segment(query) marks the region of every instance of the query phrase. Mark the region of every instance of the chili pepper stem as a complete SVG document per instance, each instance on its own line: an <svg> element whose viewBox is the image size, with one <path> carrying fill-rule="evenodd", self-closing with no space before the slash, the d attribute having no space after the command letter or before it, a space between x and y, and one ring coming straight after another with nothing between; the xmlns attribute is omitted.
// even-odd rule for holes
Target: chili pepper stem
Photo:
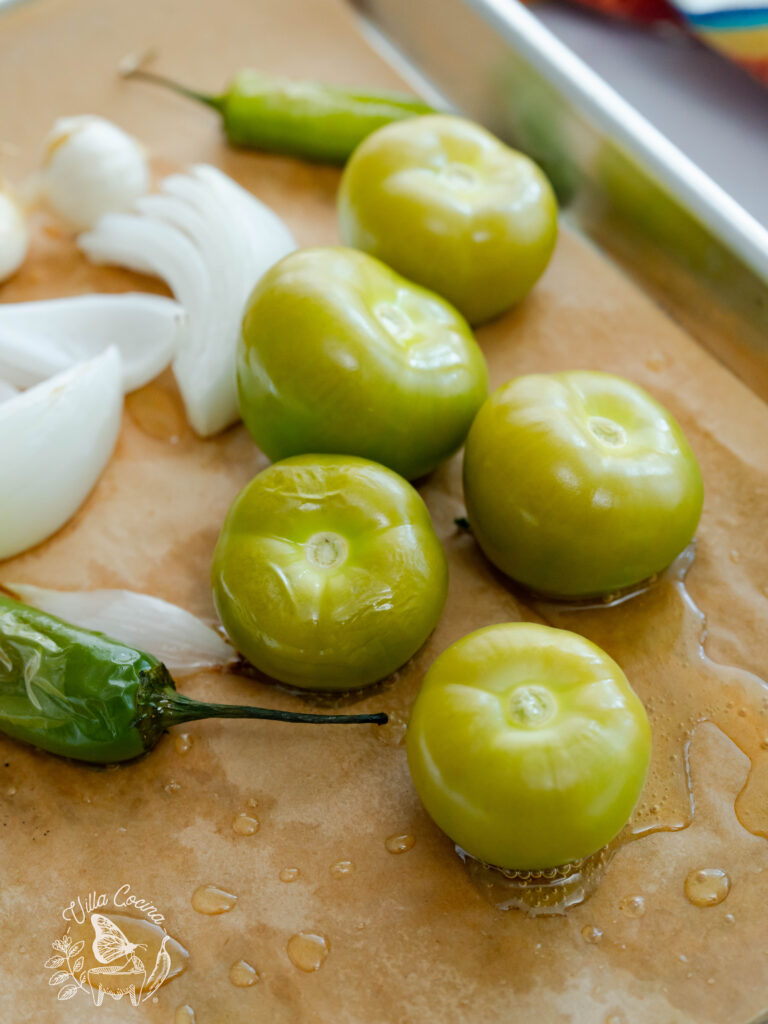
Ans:
<svg viewBox="0 0 768 1024"><path fill-rule="evenodd" d="M126 79L137 79L149 82L169 89L179 94L204 104L220 112L223 106L223 98L194 90L165 76L147 70L139 65L127 63L120 68L120 76Z"/></svg>
<svg viewBox="0 0 768 1024"><path fill-rule="evenodd" d="M289 723L326 724L369 724L384 725L388 720L387 713L359 714L355 715L343 714L330 715L294 712L250 706L208 703L195 700L181 694L167 686L158 695L156 706L164 727L181 724L191 721L214 718L249 718L278 721Z"/></svg>

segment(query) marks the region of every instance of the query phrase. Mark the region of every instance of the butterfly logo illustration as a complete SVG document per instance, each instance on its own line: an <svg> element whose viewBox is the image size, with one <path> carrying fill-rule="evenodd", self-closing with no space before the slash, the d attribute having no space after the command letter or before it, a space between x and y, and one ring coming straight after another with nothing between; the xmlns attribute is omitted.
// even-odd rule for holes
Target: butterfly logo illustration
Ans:
<svg viewBox="0 0 768 1024"><path fill-rule="evenodd" d="M146 944L130 942L120 928L109 918L101 914L91 914L91 922L95 936L92 945L93 954L100 964L109 965L120 959L130 959L132 963L138 962L141 970L141 961L134 955L137 949L146 949Z"/></svg>
<svg viewBox="0 0 768 1024"><path fill-rule="evenodd" d="M172 938L163 929L153 966L145 962L148 946L144 943L132 942L114 920L104 914L92 913L89 920L93 930L92 953L97 966L88 966L84 952L85 938L72 937L69 932L52 942L53 955L46 960L44 966L56 972L49 979L49 985L58 988L57 996L58 1000L68 1000L76 996L79 991L91 996L96 1006L101 1006L106 996L117 1002L126 994L134 1007L152 997L153 993L172 975ZM144 956L139 956L137 951L145 951Z"/></svg>

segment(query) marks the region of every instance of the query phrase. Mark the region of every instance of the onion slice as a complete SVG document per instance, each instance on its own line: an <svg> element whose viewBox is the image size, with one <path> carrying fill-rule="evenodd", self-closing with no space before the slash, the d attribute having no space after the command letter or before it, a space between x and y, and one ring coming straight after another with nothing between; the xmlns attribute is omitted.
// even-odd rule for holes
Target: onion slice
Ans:
<svg viewBox="0 0 768 1024"><path fill-rule="evenodd" d="M120 356L114 347L94 359L79 365L3 402L0 407L0 559L10 557L42 541L57 531L76 511L90 492L114 450L120 427L123 395Z"/></svg>
<svg viewBox="0 0 768 1024"><path fill-rule="evenodd" d="M186 326L186 315L182 307L171 299L144 293L99 294L32 302L0 304L0 377L18 387L29 387L80 362L94 357L113 344L118 348L122 360L123 388L126 393L143 386L159 374L173 359Z"/></svg>
<svg viewBox="0 0 768 1024"><path fill-rule="evenodd" d="M211 436L239 420L235 365L236 351L244 305L251 291L266 270L296 247L290 232L274 212L217 169L199 164L185 174L174 174L163 180L160 193L139 198L132 214L110 213L101 218L90 232L81 235L77 243L93 263L115 263L163 278L189 315L189 325L173 363L189 422L200 436Z"/></svg>
<svg viewBox="0 0 768 1024"><path fill-rule="evenodd" d="M127 590L60 591L25 584L3 583L5 588L24 602L82 628L101 632L123 643L154 655L173 673L184 674L230 664L238 657L230 644L218 633L189 612L159 598Z"/></svg>

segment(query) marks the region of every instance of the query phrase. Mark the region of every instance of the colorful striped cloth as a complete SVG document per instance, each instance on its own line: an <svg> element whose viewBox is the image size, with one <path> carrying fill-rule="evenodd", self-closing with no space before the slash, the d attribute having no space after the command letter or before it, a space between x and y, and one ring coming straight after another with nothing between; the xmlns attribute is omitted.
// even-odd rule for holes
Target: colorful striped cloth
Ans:
<svg viewBox="0 0 768 1024"><path fill-rule="evenodd" d="M705 42L740 64L757 77L768 83L768 5L765 0L674 0L675 5L693 32Z"/></svg>
<svg viewBox="0 0 768 1024"><path fill-rule="evenodd" d="M736 62L762 81L768 83L768 0L580 0L585 4L608 14L645 21L674 20L686 25L693 33L708 45Z"/></svg>

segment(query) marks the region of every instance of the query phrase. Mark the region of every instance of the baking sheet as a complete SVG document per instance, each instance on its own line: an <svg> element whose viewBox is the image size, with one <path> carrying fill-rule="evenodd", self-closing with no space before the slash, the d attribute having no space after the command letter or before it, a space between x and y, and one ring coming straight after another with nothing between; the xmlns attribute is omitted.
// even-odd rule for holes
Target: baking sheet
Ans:
<svg viewBox="0 0 768 1024"><path fill-rule="evenodd" d="M737 1024L768 1006L768 943L763 922L768 879L768 815L759 784L766 766L759 739L768 737L758 680L713 668L698 650L703 624L674 581L621 608L579 613L532 606L497 578L452 520L463 512L457 459L421 488L450 557L451 585L446 613L424 652L388 686L356 707L394 712L394 728L315 729L266 723L212 722L189 726L190 749L168 737L143 761L106 772L68 764L0 738L0 1019L16 1022L173 1021L178 1006L191 1006L199 1024L359 1024L540 1021L544 1024ZM651 711L656 740L655 771L636 825L668 827L686 824L685 736L669 728L695 715L715 717L754 757L752 782L742 795L751 762L719 727L702 723L690 744L690 780L696 804L692 825L679 831L660 831L620 847L594 897L563 917L535 919L495 909L421 809L410 784L398 727L433 656L470 629L523 616L563 621L599 639L624 665ZM202 159L220 166L282 214L302 245L337 242L334 207L337 171L229 149L222 144L214 114L143 85L119 83L113 69L126 51L158 46L164 70L203 88L217 88L241 65L342 82L394 86L394 74L365 46L348 11L336 0L284 0L280 3L195 0L37 0L0 19L0 131L6 176L18 179L35 161L44 132L59 114L102 112L137 134L153 149L160 171ZM496 386L517 373L583 367L622 373L649 388L681 421L702 464L708 496L687 592L707 616L706 653L713 661L759 673L764 663L768 576L764 527L768 482L768 409L588 245L564 231L552 265L528 301L478 334ZM185 427L173 385L165 378L128 401L117 453L82 512L46 545L0 567L0 579L67 588L122 586L149 592L210 616L208 566L221 521L236 491L265 463L241 427L203 443ZM64 928L61 910L89 893L112 893L126 884L161 910L167 931L190 952L188 968L135 1010L126 999L94 1005L82 994L60 1003L43 965ZM0 293L1 301L158 285L117 270L93 268L43 219L29 263ZM264 682L207 672L183 684L185 691L200 698L302 707ZM718 907L696 908L683 896L686 874L699 867L721 867L732 879L731 893ZM290 936L303 931L325 935L331 950L317 973L303 973L287 957ZM210 883L239 897L231 912L209 917L192 908L192 893ZM229 981L230 966L243 958L260 972L258 984L240 989ZM236 835L232 820L244 811L261 821L255 835ZM412 850L393 856L384 841L396 833L415 837ZM632 895L645 899L642 917L629 914ZM331 872L339 861L352 861L349 874ZM294 882L279 880L291 866L301 870ZM718 695L735 686L738 701Z"/></svg>

